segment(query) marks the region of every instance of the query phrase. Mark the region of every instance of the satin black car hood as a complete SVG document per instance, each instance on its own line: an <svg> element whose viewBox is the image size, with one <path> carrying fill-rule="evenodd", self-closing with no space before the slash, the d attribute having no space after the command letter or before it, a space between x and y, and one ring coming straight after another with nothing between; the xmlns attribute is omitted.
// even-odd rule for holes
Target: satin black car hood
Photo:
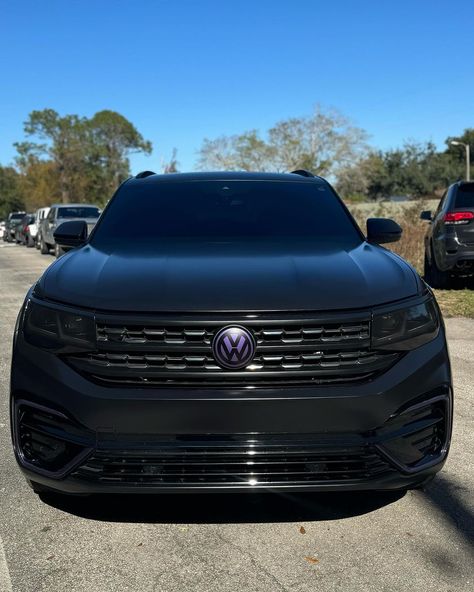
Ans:
<svg viewBox="0 0 474 592"><path fill-rule="evenodd" d="M70 252L56 261L40 279L39 290L44 298L93 309L130 312L207 311L338 310L369 307L416 295L421 289L421 280L408 264L392 253L380 247L363 242L351 248L343 249L328 245L275 248L270 245L258 246L222 244L180 245L169 245L158 250L154 248L117 249L105 252L88 245Z"/></svg>

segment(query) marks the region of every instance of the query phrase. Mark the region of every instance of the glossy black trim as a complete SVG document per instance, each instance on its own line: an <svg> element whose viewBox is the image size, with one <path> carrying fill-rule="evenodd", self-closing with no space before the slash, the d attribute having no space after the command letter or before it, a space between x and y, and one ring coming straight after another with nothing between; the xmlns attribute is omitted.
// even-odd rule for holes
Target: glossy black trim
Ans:
<svg viewBox="0 0 474 592"><path fill-rule="evenodd" d="M18 462L26 469L43 476L52 479L62 479L77 467L87 460L92 453L94 449L90 444L85 447L83 439L79 442L66 432L49 434L50 436L60 440L68 441L74 444L78 444L84 446L82 451L73 458L60 469L56 471L51 471L30 463L26 458L20 445L19 430L20 426L19 417L19 411L22 406L33 408L38 410L55 416L70 423L70 419L63 413L55 409L24 399L17 399L11 409L12 419L12 435L14 452Z"/></svg>

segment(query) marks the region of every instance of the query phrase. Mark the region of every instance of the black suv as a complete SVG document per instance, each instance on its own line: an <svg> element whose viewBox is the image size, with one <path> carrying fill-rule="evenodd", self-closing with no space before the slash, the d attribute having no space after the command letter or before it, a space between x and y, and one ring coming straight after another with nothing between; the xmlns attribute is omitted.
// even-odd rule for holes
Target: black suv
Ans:
<svg viewBox="0 0 474 592"><path fill-rule="evenodd" d="M457 182L449 187L442 197L434 216L431 211L425 211L421 213L421 218L430 222L425 238L425 258L424 271L425 279L433 288L448 288L454 275L472 275L474 271L474 182Z"/></svg>
<svg viewBox="0 0 474 592"><path fill-rule="evenodd" d="M370 219L366 238L328 182L302 171L292 174L216 173L162 175L142 174L125 182L114 195L89 238L85 221L66 222L55 230L56 243L75 248L51 265L27 295L15 330L11 382L11 415L15 456L36 492L46 488L72 493L292 490L399 489L420 486L442 468L450 443L452 398L451 375L443 323L432 293L409 264L377 243L397 241L402 229L392 220Z"/></svg>
<svg viewBox="0 0 474 592"><path fill-rule="evenodd" d="M15 234L17 225L20 224L25 215L25 212L11 212L8 216L6 221L4 233L3 240L7 242L13 242L15 239Z"/></svg>

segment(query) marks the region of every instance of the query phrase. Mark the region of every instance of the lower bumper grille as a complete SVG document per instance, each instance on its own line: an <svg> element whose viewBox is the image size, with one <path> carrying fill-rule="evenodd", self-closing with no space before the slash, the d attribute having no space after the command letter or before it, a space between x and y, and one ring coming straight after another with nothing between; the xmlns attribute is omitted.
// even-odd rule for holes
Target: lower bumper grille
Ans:
<svg viewBox="0 0 474 592"><path fill-rule="evenodd" d="M214 442L212 446L193 443L186 444L160 445L152 450L98 451L71 476L84 480L105 484L170 487L177 486L254 486L303 485L332 482L367 481L391 470L390 465L371 447L343 449L325 449L304 441L278 444L256 442L239 443L231 442Z"/></svg>

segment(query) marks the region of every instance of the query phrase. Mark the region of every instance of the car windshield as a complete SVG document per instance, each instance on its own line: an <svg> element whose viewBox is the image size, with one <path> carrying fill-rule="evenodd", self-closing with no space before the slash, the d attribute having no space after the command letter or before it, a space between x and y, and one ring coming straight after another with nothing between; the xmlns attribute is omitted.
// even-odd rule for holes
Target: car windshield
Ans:
<svg viewBox="0 0 474 592"><path fill-rule="evenodd" d="M23 219L24 215L23 213L20 213L16 214L11 214L10 216L10 220L19 220Z"/></svg>
<svg viewBox="0 0 474 592"><path fill-rule="evenodd" d="M122 187L105 212L91 240L92 245L104 247L115 241L126 242L156 242L167 240L215 241L254 240L283 241L288 244L304 240L334 242L347 244L361 243L361 237L355 225L329 186L322 183L311 183L275 181L203 181L147 183L131 183Z"/></svg>
<svg viewBox="0 0 474 592"><path fill-rule="evenodd" d="M99 208L95 207L62 207L58 209L58 218L98 218L100 214Z"/></svg>
<svg viewBox="0 0 474 592"><path fill-rule="evenodd" d="M455 200L455 208L467 208L469 209L474 208L474 183L468 183L459 186L457 192Z"/></svg>

